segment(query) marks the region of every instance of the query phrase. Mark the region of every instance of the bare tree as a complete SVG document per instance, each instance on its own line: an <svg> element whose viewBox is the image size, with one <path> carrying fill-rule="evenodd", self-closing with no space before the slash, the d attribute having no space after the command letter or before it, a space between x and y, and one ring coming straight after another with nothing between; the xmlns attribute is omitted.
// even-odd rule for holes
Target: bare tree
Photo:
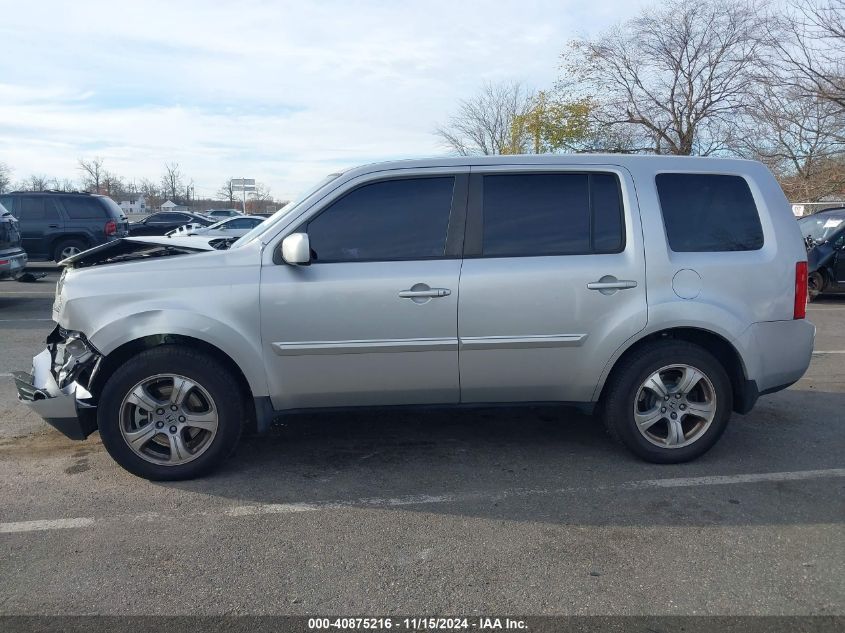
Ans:
<svg viewBox="0 0 845 633"><path fill-rule="evenodd" d="M168 198L174 202L178 202L180 194L184 188L184 177L182 173L178 161L171 163L165 163L165 170L162 176L161 182L161 186L164 196Z"/></svg>
<svg viewBox="0 0 845 633"><path fill-rule="evenodd" d="M117 175L108 171L103 171L101 178L102 193L114 199L122 199L126 197L127 189L122 179Z"/></svg>
<svg viewBox="0 0 845 633"><path fill-rule="evenodd" d="M11 188L12 178L12 173L10 169L6 163L0 162L0 193L6 192Z"/></svg>
<svg viewBox="0 0 845 633"><path fill-rule="evenodd" d="M249 198L247 202L247 210L250 212L257 212L264 211L269 207L274 207L276 204L271 193L270 188L263 184L264 183L257 182L254 191L249 194Z"/></svg>
<svg viewBox="0 0 845 633"><path fill-rule="evenodd" d="M760 81L757 93L747 109L743 124L744 133L738 137L736 149L741 155L763 161L778 177L788 197L793 200L816 201L825 196L840 192L845 184L845 113L835 102L807 93L799 87L774 77L769 81Z"/></svg>
<svg viewBox="0 0 845 633"><path fill-rule="evenodd" d="M216 194L217 199L229 202L231 206L234 205L236 198L236 194L233 188L232 181L233 180L229 179L219 188Z"/></svg>
<svg viewBox="0 0 845 633"><path fill-rule="evenodd" d="M157 209L164 201L164 195L160 187L151 180L145 178L140 180L140 183L137 188L137 191L145 197L148 210L149 209Z"/></svg>
<svg viewBox="0 0 845 633"><path fill-rule="evenodd" d="M104 161L99 157L95 157L87 161L83 159L78 159L78 168L83 171L83 184L84 188L95 193L99 193L101 188L102 180L104 173L103 165Z"/></svg>
<svg viewBox="0 0 845 633"><path fill-rule="evenodd" d="M792 6L772 24L770 31L775 48L774 64L780 68L780 75L784 82L799 93L832 102L841 110L845 111L845 56L842 51L845 46L845 0L793 0Z"/></svg>
<svg viewBox="0 0 845 633"><path fill-rule="evenodd" d="M65 178L60 180L57 176L49 180L49 188L59 191L68 192L72 192L77 190L77 187L72 180Z"/></svg>
<svg viewBox="0 0 845 633"><path fill-rule="evenodd" d="M43 174L32 174L27 178L18 183L17 189L25 191L45 191L49 189L53 179Z"/></svg>
<svg viewBox="0 0 845 633"><path fill-rule="evenodd" d="M470 99L461 101L456 114L444 125L435 130L435 134L441 138L445 146L460 155L473 155L514 154L524 152L529 146L528 136L520 131L520 126L515 125L516 120L527 113L531 108L533 95L518 82L504 82L502 83L486 83L478 94Z"/></svg>
<svg viewBox="0 0 845 633"><path fill-rule="evenodd" d="M722 149L735 115L742 109L765 42L758 36L767 19L759 7L744 0L672 0L644 11L638 17L617 26L595 39L575 40L563 58L567 75L561 81L561 87L593 99L596 106L593 110L596 124L608 128L621 128L634 135L632 150L671 154L708 154Z"/></svg>

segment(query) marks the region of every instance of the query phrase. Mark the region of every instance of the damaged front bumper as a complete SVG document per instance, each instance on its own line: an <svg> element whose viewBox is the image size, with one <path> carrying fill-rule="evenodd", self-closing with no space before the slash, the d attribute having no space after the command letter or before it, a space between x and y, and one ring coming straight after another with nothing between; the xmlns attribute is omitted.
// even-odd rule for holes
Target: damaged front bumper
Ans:
<svg viewBox="0 0 845 633"><path fill-rule="evenodd" d="M31 373L13 372L19 399L55 428L71 439L82 440L96 430L96 404L87 387L101 357L84 341L84 337L69 337L67 332L58 327L47 337L47 349L34 357Z"/></svg>

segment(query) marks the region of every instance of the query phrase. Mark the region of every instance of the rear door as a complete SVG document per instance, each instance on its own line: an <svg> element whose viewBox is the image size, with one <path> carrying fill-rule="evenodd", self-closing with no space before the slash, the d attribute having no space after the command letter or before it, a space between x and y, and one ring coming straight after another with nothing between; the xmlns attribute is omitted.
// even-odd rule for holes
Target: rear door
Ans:
<svg viewBox="0 0 845 633"><path fill-rule="evenodd" d="M643 243L633 183L628 172L614 166L579 169L495 166L472 168L464 257L460 285L459 317L461 402L534 401L591 401L602 369L613 353L629 338L645 327L647 316Z"/></svg>
<svg viewBox="0 0 845 633"><path fill-rule="evenodd" d="M52 257L51 248L54 240L65 233L65 222L52 197L44 195L24 195L17 198L13 213L18 218L23 248L30 256L39 257Z"/></svg>

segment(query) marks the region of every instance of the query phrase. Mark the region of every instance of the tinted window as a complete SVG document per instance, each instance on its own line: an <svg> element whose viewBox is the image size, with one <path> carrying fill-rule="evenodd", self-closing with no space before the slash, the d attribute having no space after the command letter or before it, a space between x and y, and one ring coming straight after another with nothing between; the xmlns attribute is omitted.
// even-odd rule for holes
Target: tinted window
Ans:
<svg viewBox="0 0 845 633"><path fill-rule="evenodd" d="M105 217L105 210L94 198L81 197L63 197L61 201L70 219L82 219L101 218Z"/></svg>
<svg viewBox="0 0 845 633"><path fill-rule="evenodd" d="M667 237L671 249L676 252L698 252L759 250L763 244L763 235L758 212L748 185L744 178L728 175L694 174L667 174L658 174L656 180Z"/></svg>
<svg viewBox="0 0 845 633"><path fill-rule="evenodd" d="M324 262L374 260L418 259L444 256L454 181L453 177L390 180L362 186L333 203L307 224L313 259Z"/></svg>
<svg viewBox="0 0 845 633"><path fill-rule="evenodd" d="M14 212L14 198L11 196L0 196L0 203L10 212Z"/></svg>
<svg viewBox="0 0 845 633"><path fill-rule="evenodd" d="M221 224L221 228L223 227L231 229L248 229L252 228L261 222L261 220L259 220L248 218L237 218Z"/></svg>
<svg viewBox="0 0 845 633"><path fill-rule="evenodd" d="M559 173L555 174L517 174L485 176L483 182L483 231L482 254L486 256L563 255L572 254L618 252L624 245L621 197L618 179L612 174Z"/></svg>
<svg viewBox="0 0 845 633"><path fill-rule="evenodd" d="M35 220L56 221L60 218L52 200L41 197L25 196L21 198L20 217L23 220Z"/></svg>
<svg viewBox="0 0 845 633"><path fill-rule="evenodd" d="M620 187L618 179L614 174L597 174L590 174L591 202L594 216L592 234L594 252L603 253L620 251L624 248L623 212Z"/></svg>
<svg viewBox="0 0 845 633"><path fill-rule="evenodd" d="M184 221L187 217L177 213L160 213L154 215L150 217L149 221L152 222L164 223Z"/></svg>

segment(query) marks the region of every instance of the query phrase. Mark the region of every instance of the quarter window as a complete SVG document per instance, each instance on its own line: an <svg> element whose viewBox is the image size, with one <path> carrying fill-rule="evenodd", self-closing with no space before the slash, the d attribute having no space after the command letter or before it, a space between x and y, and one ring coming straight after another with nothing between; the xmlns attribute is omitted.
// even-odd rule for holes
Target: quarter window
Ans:
<svg viewBox="0 0 845 633"><path fill-rule="evenodd" d="M382 261L444 257L455 177L414 178L387 180L362 186L352 191L330 205L306 225L314 262Z"/></svg>
<svg viewBox="0 0 845 633"><path fill-rule="evenodd" d="M94 199L83 197L63 197L61 201L70 219L82 219L101 218L105 217L105 209Z"/></svg>
<svg viewBox="0 0 845 633"><path fill-rule="evenodd" d="M763 234L758 212L752 195L745 178L729 175L674 173L657 174L656 181L665 229L670 248L676 252L708 252L757 250L763 246Z"/></svg>
<svg viewBox="0 0 845 633"><path fill-rule="evenodd" d="M489 175L483 177L483 204L482 255L490 257L561 255L618 252L624 247L624 236L620 187L616 175L604 173L549 173L545 174L523 174Z"/></svg>

